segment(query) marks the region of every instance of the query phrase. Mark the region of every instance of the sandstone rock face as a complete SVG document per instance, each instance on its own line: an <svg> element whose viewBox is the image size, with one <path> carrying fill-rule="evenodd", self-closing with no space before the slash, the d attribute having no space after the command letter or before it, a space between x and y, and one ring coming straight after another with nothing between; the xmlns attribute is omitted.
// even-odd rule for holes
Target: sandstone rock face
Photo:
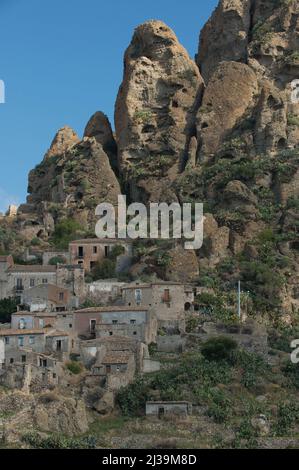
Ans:
<svg viewBox="0 0 299 470"><path fill-rule="evenodd" d="M200 36L199 52L197 56L197 61L203 77L206 83L207 83L221 61L227 60L228 61L246 62L247 56L247 48L251 19L250 15L251 5L251 0L221 0L218 6L209 20L203 29Z"/></svg>
<svg viewBox="0 0 299 470"><path fill-rule="evenodd" d="M102 112L98 111L92 116L86 126L84 133L84 137L94 137L98 143L102 145L104 151L108 156L113 170L117 171L117 146L108 117Z"/></svg>
<svg viewBox="0 0 299 470"><path fill-rule="evenodd" d="M249 106L253 104L254 96L258 89L257 80L254 72L245 64L234 62L223 62L218 67L212 76L204 93L202 104L197 115L197 139L200 145L199 150L199 161L205 160L215 153L233 128L237 121L242 117Z"/></svg>
<svg viewBox="0 0 299 470"><path fill-rule="evenodd" d="M83 401L70 398L66 398L62 399L58 399L50 403L46 404L44 402L38 403L34 410L34 420L37 427L40 431L47 432L61 433L70 436L72 436L84 433L88 430L88 425L85 406Z"/></svg>
<svg viewBox="0 0 299 470"><path fill-rule="evenodd" d="M169 251L169 254L171 259L168 267L167 268L166 276L168 280L175 282L182 282L187 283L194 280L198 276L199 272L199 267L197 258L195 252L192 250L185 250L182 246L178 246Z"/></svg>
<svg viewBox="0 0 299 470"><path fill-rule="evenodd" d="M73 129L67 126L59 129L52 142L50 148L47 152L44 158L46 160L54 156L61 155L69 149L74 145L79 142L80 139Z"/></svg>
<svg viewBox="0 0 299 470"><path fill-rule="evenodd" d="M118 195L122 193L116 176L111 167L109 158L103 149L101 141L107 150L112 150L114 141L111 129L107 128L109 122L101 115L97 114L89 123L86 132L92 137L86 137L81 141L74 143L68 148L65 141L62 152L62 137L59 131L50 150L42 162L29 175L27 204L19 206L18 217L16 222L23 237L28 240L37 237L46 239L54 231L55 223L64 217L71 217L78 220L84 230L93 229L95 217L94 212L96 206L101 202L109 202L117 205ZM58 154L58 147L62 153ZM98 129L103 129L103 133Z"/></svg>
<svg viewBox="0 0 299 470"><path fill-rule="evenodd" d="M181 46L172 30L160 21L150 21L137 28L131 43L125 54L125 68L123 82L120 88L116 104L115 119L119 161L120 168L130 186L135 199L158 200L156 189L151 189L153 179L158 181L157 185L161 187L169 187L169 182L173 181L187 158L190 139L194 133L192 118L203 88L203 82L195 63L190 59L185 49ZM138 180L143 180L142 189L138 185ZM145 181L150 178L150 182Z"/></svg>

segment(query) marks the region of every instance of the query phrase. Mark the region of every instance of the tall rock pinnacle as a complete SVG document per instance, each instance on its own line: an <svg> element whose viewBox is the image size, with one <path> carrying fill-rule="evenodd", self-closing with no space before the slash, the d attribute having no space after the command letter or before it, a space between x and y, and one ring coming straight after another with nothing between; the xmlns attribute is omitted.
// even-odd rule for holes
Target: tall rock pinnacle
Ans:
<svg viewBox="0 0 299 470"><path fill-rule="evenodd" d="M172 30L160 21L149 21L137 28L125 55L125 65L123 82L120 88L116 104L115 117L119 164L124 176L125 182L129 182L131 193L138 199L146 200L172 199L173 197L169 192L169 183L176 177L188 154L191 137L195 135L193 120L195 109L203 88L203 82L196 65L190 58L185 49L181 46Z"/></svg>

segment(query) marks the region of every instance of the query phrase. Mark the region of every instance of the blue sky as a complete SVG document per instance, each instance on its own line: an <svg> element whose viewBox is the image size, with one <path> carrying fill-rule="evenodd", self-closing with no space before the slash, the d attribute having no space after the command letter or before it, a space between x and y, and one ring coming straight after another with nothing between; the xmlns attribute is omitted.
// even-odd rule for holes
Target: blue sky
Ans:
<svg viewBox="0 0 299 470"><path fill-rule="evenodd" d="M4 211L10 203L24 202L27 194L27 178L29 170L40 162L57 130L66 124L72 126L80 137L89 118L96 110L103 110L113 122L114 104L123 73L123 54L130 41L135 27L146 20L159 19L167 23L175 32L192 57L197 52L199 32L219 0L188 0L181 2L170 0L152 0L147 2L138 0L114 0L108 1L92 0L0 0L0 79L6 83L6 103L0 105L0 211Z"/></svg>

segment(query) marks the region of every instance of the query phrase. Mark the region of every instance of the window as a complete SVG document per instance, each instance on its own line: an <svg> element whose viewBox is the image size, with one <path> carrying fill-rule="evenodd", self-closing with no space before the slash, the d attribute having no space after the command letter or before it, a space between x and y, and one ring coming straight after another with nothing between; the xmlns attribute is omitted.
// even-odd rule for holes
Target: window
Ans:
<svg viewBox="0 0 299 470"><path fill-rule="evenodd" d="M91 319L90 322L90 332L93 333L95 332L96 326L96 321L95 319Z"/></svg>
<svg viewBox="0 0 299 470"><path fill-rule="evenodd" d="M105 246L104 248L105 252L105 257L108 257L109 255L109 246Z"/></svg>
<svg viewBox="0 0 299 470"><path fill-rule="evenodd" d="M56 379L56 373L53 373L53 379Z"/></svg>
<svg viewBox="0 0 299 470"><path fill-rule="evenodd" d="M109 333L110 336L113 336L113 332L111 330Z"/></svg>
<svg viewBox="0 0 299 470"><path fill-rule="evenodd" d="M112 320L112 324L116 325L117 323L118 325L118 320Z"/></svg>
<svg viewBox="0 0 299 470"><path fill-rule="evenodd" d="M140 304L142 300L142 293L141 289L136 289L135 292L135 300L137 304Z"/></svg>
<svg viewBox="0 0 299 470"><path fill-rule="evenodd" d="M84 255L84 248L81 246L79 246L78 249L78 257L82 258Z"/></svg>
<svg viewBox="0 0 299 470"><path fill-rule="evenodd" d="M43 284L47 284L48 283L48 279L47 278L43 278L42 281Z"/></svg>
<svg viewBox="0 0 299 470"><path fill-rule="evenodd" d="M22 355L21 358L21 362L24 363L26 362L26 355Z"/></svg>
<svg viewBox="0 0 299 470"><path fill-rule="evenodd" d="M7 346L10 342L10 338L9 337L5 337L5 343Z"/></svg>
<svg viewBox="0 0 299 470"><path fill-rule="evenodd" d="M18 345L21 347L25 346L24 345L24 337L20 336L22 337L18 337Z"/></svg>
<svg viewBox="0 0 299 470"><path fill-rule="evenodd" d="M97 246L94 246L93 249L93 253L96 254L97 254L98 250Z"/></svg>
<svg viewBox="0 0 299 470"><path fill-rule="evenodd" d="M16 289L17 291L21 291L23 290L23 286L22 279L20 278L18 278L16 282Z"/></svg>
<svg viewBox="0 0 299 470"><path fill-rule="evenodd" d="M42 328L44 327L44 320L43 319L39 319L39 327Z"/></svg>
<svg viewBox="0 0 299 470"><path fill-rule="evenodd" d="M30 287L34 287L35 285L35 279L31 278L30 281Z"/></svg>
<svg viewBox="0 0 299 470"><path fill-rule="evenodd" d="M168 289L164 289L163 300L165 303L169 303L170 301L170 290Z"/></svg>
<svg viewBox="0 0 299 470"><path fill-rule="evenodd" d="M10 364L13 364L14 362L14 358L10 358Z"/></svg>
<svg viewBox="0 0 299 470"><path fill-rule="evenodd" d="M59 295L59 299L60 301L64 300L64 292L60 292Z"/></svg>
<svg viewBox="0 0 299 470"><path fill-rule="evenodd" d="M72 328L72 324L69 324L69 328Z"/></svg>
<svg viewBox="0 0 299 470"><path fill-rule="evenodd" d="M24 318L21 318L19 322L19 329L25 329L26 327L26 322Z"/></svg>
<svg viewBox="0 0 299 470"><path fill-rule="evenodd" d="M56 351L61 351L62 349L62 342L61 340L57 340L56 343Z"/></svg>
<svg viewBox="0 0 299 470"><path fill-rule="evenodd" d="M135 319L131 319L130 322L130 324L136 324L136 320Z"/></svg>
<svg viewBox="0 0 299 470"><path fill-rule="evenodd" d="M137 332L135 331L134 330L133 335L137 335Z"/></svg>
<svg viewBox="0 0 299 470"><path fill-rule="evenodd" d="M106 367L106 372L107 374L111 372L111 367L112 366L108 365Z"/></svg>
<svg viewBox="0 0 299 470"><path fill-rule="evenodd" d="M30 336L29 339L29 344L31 345L35 344L35 337L34 336Z"/></svg>

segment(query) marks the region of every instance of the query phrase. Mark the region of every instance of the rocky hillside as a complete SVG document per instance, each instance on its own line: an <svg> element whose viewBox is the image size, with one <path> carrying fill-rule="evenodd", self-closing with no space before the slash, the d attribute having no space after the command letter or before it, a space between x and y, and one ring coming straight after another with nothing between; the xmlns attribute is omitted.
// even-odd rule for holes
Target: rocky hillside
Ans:
<svg viewBox="0 0 299 470"><path fill-rule="evenodd" d="M16 220L10 229L29 241L33 236L46 241L60 220L67 217L75 218L87 231L93 228L95 205L103 200L114 202L121 188L132 201L205 202L205 244L198 253L189 253L190 263L176 262L180 247L175 247L167 258L147 247L140 250L135 272L155 273L161 277L193 280L207 287L224 296L223 302L226 306L237 279L242 279L244 289L250 293L249 309L292 321L299 310L298 272L299 172L299 104L296 98L296 81L299 69L299 6L297 0L222 0L200 34L199 50L194 62L169 27L159 21L150 21L138 27L125 54L124 76L117 98L115 110L115 136L106 117L97 112L88 123L82 142L69 127L59 131L44 159L29 175L29 194L27 204L21 206Z"/></svg>

